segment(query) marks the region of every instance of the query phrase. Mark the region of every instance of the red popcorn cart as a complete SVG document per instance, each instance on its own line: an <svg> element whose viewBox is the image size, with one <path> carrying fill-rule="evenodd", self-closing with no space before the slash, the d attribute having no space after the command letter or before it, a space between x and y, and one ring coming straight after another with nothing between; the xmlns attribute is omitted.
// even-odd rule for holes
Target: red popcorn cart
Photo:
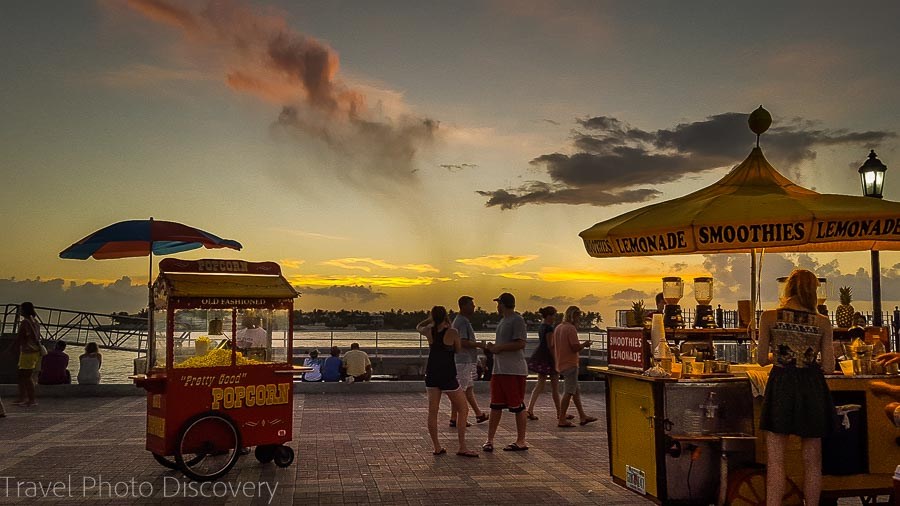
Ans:
<svg viewBox="0 0 900 506"><path fill-rule="evenodd" d="M160 273L153 286L153 304L148 347L148 373L134 376L135 383L147 391L147 418L146 447L162 466L180 470L191 479L205 481L217 479L229 471L247 447L255 447L255 457L261 462L286 467L293 462L294 452L286 443L292 439L293 399L293 377L306 369L292 365L293 301L299 295L282 275L278 264L271 262L254 263L237 260L197 260L164 259L160 264Z"/></svg>

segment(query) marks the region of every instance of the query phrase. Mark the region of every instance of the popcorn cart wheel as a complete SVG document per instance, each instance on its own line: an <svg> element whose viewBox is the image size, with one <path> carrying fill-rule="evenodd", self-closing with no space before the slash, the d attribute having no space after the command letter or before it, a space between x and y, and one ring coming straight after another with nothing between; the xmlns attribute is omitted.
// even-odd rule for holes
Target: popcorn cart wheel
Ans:
<svg viewBox="0 0 900 506"><path fill-rule="evenodd" d="M733 506L762 506L766 504L766 476L765 469L749 468L743 468L729 474L726 504ZM802 493L794 481L788 477L782 504L789 505L803 505Z"/></svg>
<svg viewBox="0 0 900 506"><path fill-rule="evenodd" d="M265 464L273 461L278 467L288 467L294 461L294 452L292 448L284 445L263 445L257 446L254 453L257 460L261 463Z"/></svg>
<svg viewBox="0 0 900 506"><path fill-rule="evenodd" d="M196 415L183 424L176 443L175 459L183 474L197 481L208 481L218 479L229 471L236 463L241 451L241 434L231 418L219 412L212 411Z"/></svg>

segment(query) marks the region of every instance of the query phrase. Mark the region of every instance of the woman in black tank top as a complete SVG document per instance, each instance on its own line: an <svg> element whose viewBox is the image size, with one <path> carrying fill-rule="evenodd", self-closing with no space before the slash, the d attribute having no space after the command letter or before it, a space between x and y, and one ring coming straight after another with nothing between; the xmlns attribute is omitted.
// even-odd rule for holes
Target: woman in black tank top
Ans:
<svg viewBox="0 0 900 506"><path fill-rule="evenodd" d="M434 306L430 317L417 325L417 330L428 339L429 351L425 380L428 397L428 408L427 427L433 443L433 455L441 455L447 452L441 445L438 438L437 424L441 393L445 393L450 400L457 415L457 426L459 445L457 455L467 457L479 457L478 453L468 450L465 443L466 420L468 408L464 392L460 388L456 377L455 354L462 348L459 333L451 327L446 310L443 306Z"/></svg>

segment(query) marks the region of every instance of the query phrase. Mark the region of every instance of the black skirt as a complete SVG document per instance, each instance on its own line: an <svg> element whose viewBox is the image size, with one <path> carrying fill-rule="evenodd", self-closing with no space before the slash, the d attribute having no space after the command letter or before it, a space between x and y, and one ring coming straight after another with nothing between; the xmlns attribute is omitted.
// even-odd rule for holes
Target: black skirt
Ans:
<svg viewBox="0 0 900 506"><path fill-rule="evenodd" d="M774 366L770 374L766 386L760 421L760 429L775 433L796 435L805 438L822 438L834 431L835 409L832 397L821 369L817 367L800 368Z"/></svg>

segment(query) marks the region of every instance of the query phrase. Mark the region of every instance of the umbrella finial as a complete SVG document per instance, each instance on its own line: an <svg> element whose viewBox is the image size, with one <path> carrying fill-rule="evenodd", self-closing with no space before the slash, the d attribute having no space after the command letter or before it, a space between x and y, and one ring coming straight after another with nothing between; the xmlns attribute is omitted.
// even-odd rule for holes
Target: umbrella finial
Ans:
<svg viewBox="0 0 900 506"><path fill-rule="evenodd" d="M757 134L757 147L759 147L759 138L761 134L768 130L772 123L772 115L761 105L749 115L748 122L751 131Z"/></svg>

